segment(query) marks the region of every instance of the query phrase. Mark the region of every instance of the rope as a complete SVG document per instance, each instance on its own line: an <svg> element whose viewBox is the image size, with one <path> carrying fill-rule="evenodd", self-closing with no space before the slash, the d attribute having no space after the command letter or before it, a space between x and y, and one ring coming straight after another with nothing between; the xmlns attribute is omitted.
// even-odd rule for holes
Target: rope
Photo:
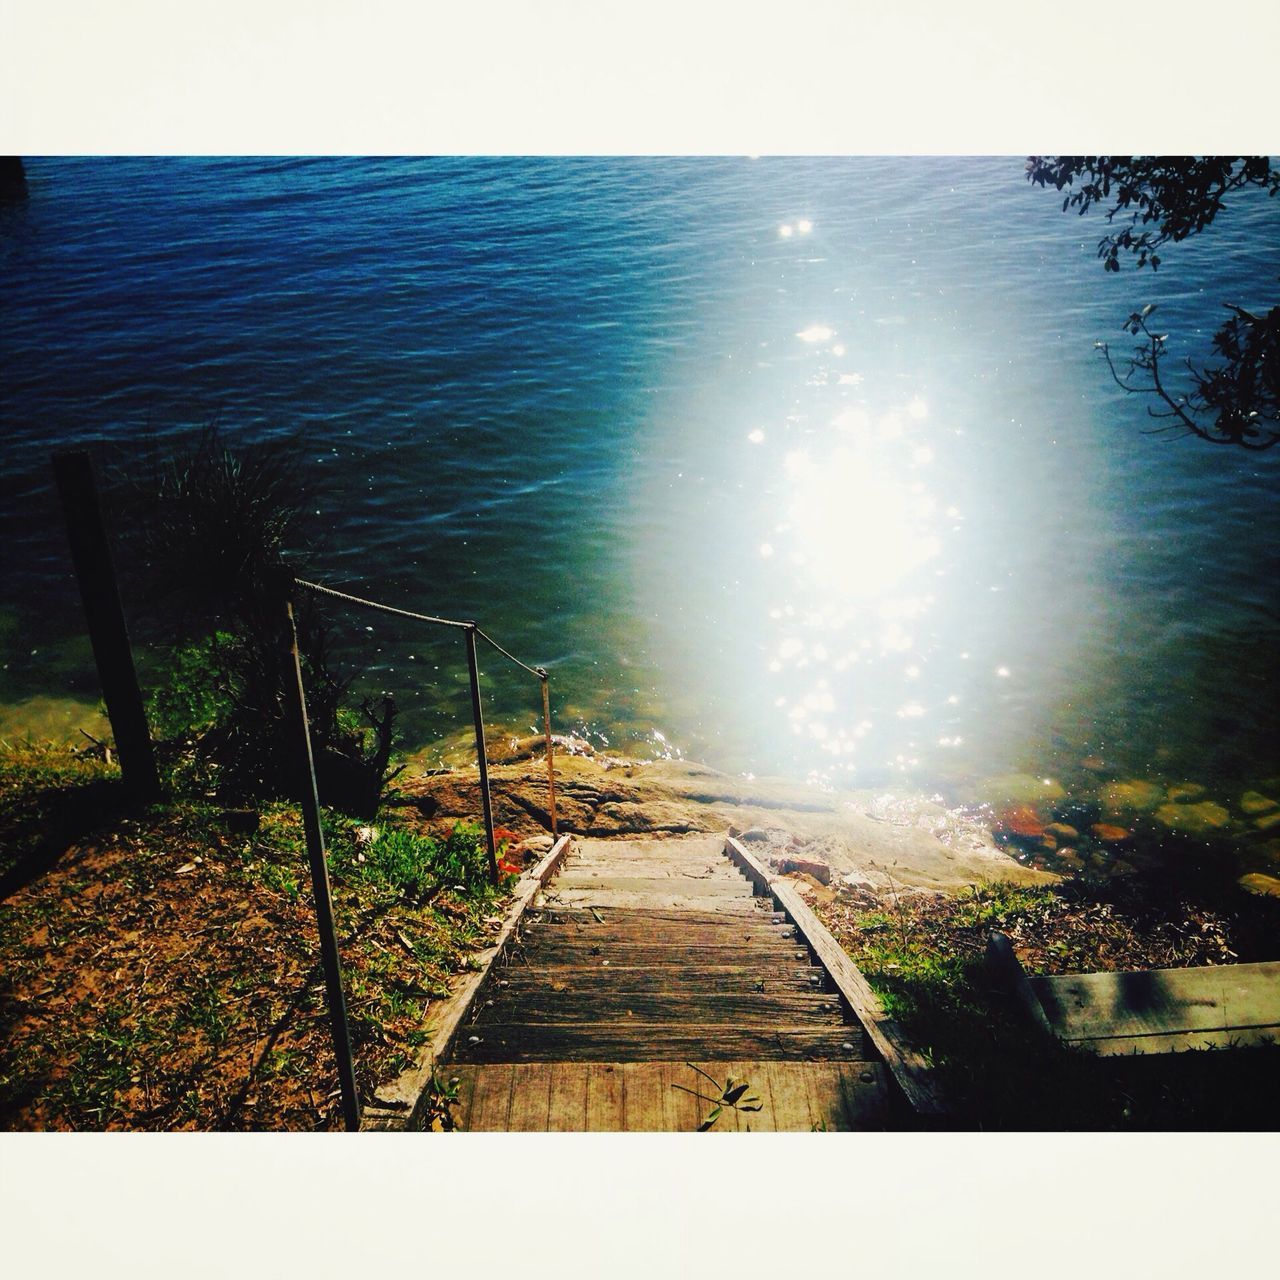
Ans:
<svg viewBox="0 0 1280 1280"><path fill-rule="evenodd" d="M393 607L351 595L323 585L299 579L293 579L298 586L354 604L378 611L419 621L465 629L472 627L473 623L442 618Z"/></svg>
<svg viewBox="0 0 1280 1280"><path fill-rule="evenodd" d="M543 669L531 667L521 661L476 626L476 634L483 639L495 649L514 663L541 680L546 679L546 673Z"/></svg>
<svg viewBox="0 0 1280 1280"><path fill-rule="evenodd" d="M463 629L471 629L491 646L515 664L540 680L547 679L545 670L529 666L517 658L483 631L473 622L453 620L419 613L386 605L349 594L324 585L294 578L295 584L314 592L377 611L427 623L443 625Z"/></svg>

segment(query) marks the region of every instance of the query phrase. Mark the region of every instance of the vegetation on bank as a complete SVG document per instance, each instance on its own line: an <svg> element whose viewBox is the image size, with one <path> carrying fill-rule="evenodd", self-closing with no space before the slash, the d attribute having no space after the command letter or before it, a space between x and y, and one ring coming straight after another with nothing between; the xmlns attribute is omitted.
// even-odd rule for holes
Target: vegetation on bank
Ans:
<svg viewBox="0 0 1280 1280"><path fill-rule="evenodd" d="M905 889L845 888L815 908L876 990L890 1013L931 1059L961 1127L1012 1130L1246 1130L1268 1126L1280 1045L1107 1059L1064 1047L1028 1023L1014 1001L991 982L984 963L987 935L994 928L1008 935L1027 972L1053 974L1222 964L1276 959L1280 900L1251 897L1230 886L1173 887L1129 876L1115 880L1075 880L1044 888L987 883L955 896Z"/></svg>
<svg viewBox="0 0 1280 1280"><path fill-rule="evenodd" d="M0 899L0 1123L3 1129L340 1129L341 1113L302 826L296 807L275 800L232 809L185 791L143 812L125 808L115 766L53 747L7 746L0 749L0 844L5 850ZM481 828L460 822L443 838L425 836L417 809L388 798L371 826L327 810L325 825L359 1090L363 1099L410 1064L423 1042L427 1010L495 933L517 865L503 857L504 887L490 886Z"/></svg>

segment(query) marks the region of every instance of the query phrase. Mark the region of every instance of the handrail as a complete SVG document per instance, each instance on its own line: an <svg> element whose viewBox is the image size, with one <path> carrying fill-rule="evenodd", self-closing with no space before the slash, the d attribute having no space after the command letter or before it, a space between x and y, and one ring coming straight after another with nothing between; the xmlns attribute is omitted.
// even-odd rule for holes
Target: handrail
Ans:
<svg viewBox="0 0 1280 1280"><path fill-rule="evenodd" d="M359 1129L361 1109L358 1098L329 881L294 609L298 587L364 608L464 631L490 876L495 887L499 880L483 723L476 646L477 635L517 665L541 680L552 834L557 835L552 734L550 724L549 681L546 669L527 666L481 630L476 622L447 619L390 606L299 578L283 571L277 588L282 596L282 612L290 653L292 676L287 688L305 757L307 782L302 798L303 817L315 899L333 1041L339 1069L339 1083L346 1129Z"/></svg>
<svg viewBox="0 0 1280 1280"><path fill-rule="evenodd" d="M549 677L545 668L527 665L483 631L475 621L450 619L384 604L319 583L292 577L295 586L360 607L421 622L464 630L465 636L487 850L492 881L496 885L498 881L496 847L483 725L478 668L475 651L475 641L478 636L514 664L539 680L541 684L548 774L549 814L553 839L558 836L554 767L554 754L550 720Z"/></svg>

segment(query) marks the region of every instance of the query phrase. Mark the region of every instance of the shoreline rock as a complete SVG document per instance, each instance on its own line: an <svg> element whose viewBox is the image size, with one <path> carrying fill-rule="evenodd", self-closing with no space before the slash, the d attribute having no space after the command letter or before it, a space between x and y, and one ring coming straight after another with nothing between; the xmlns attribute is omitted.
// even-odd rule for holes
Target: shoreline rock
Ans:
<svg viewBox="0 0 1280 1280"><path fill-rule="evenodd" d="M614 758L608 760L556 752L558 830L592 836L675 836L698 832L786 831L792 839L785 856L824 864L832 879L853 877L873 883L897 883L938 890L957 890L986 879L1032 884L1057 882L1058 875L1024 866L998 848L984 825L923 797L902 798L857 792L829 792L779 779L737 777L689 761L639 761ZM550 828L545 763L535 756L524 762L489 766L495 821L527 837L542 834ZM477 769L461 768L442 773L405 774L397 783L398 804L416 806L428 828L444 828L460 817L473 818L480 810Z"/></svg>

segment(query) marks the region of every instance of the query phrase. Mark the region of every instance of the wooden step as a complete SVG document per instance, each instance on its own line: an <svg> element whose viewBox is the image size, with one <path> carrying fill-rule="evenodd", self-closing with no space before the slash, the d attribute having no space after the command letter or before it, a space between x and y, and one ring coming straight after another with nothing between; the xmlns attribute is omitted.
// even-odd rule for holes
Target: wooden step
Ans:
<svg viewBox="0 0 1280 1280"><path fill-rule="evenodd" d="M718 929L740 928L744 922L726 919L718 912L603 908L540 906L530 910L522 927L547 924L584 926L599 930L607 929L616 932L663 930L672 933L685 929L705 925ZM758 909L754 918L744 923L750 927L778 926L782 932L794 934L794 928L782 914Z"/></svg>
<svg viewBox="0 0 1280 1280"><path fill-rule="evenodd" d="M456 1065L446 1075L456 1081L458 1100L451 1110L459 1130L476 1132L694 1132L710 1112L712 1104L686 1091L715 1095L713 1086L684 1062L578 1063L535 1062L511 1064ZM818 1127L830 1132L884 1129L889 1123L888 1100L883 1066L866 1062L799 1063L752 1060L695 1063L722 1086L730 1079L745 1081L762 1106L759 1111L723 1110L708 1132L809 1132Z"/></svg>
<svg viewBox="0 0 1280 1280"><path fill-rule="evenodd" d="M605 939L621 941L643 941L679 944L683 942L698 943L756 941L786 942L794 939L794 930L788 926L774 924L769 918L753 914L744 918L738 915L724 915L717 913L712 920L692 921L685 926L675 921L656 921L649 924L632 920L606 921L598 923L589 919L572 923L533 921L522 930L521 938L556 938L589 942Z"/></svg>
<svg viewBox="0 0 1280 1280"><path fill-rule="evenodd" d="M517 988L489 987L476 999L474 1026L506 1022L620 1022L631 1019L657 1025L726 1024L743 1029L806 1024L838 1026L844 1023L839 997L820 991L725 991L721 990L681 991L611 989L595 987L582 989L522 986Z"/></svg>
<svg viewBox="0 0 1280 1280"><path fill-rule="evenodd" d="M631 1020L606 1023L503 1023L463 1029L455 1043L454 1062L589 1061L642 1061L694 1059L712 1044L727 1057L769 1060L868 1060L872 1056L861 1028L854 1026L827 1028L791 1024L767 1029L739 1028L717 1024L677 1026Z"/></svg>
<svg viewBox="0 0 1280 1280"><path fill-rule="evenodd" d="M807 949L788 942L776 943L753 942L694 944L678 947L663 944L619 943L602 940L595 945L547 939L535 946L510 948L497 972L502 974L519 968L565 966L622 965L668 971L693 967L776 967L807 964L810 959Z"/></svg>
<svg viewBox="0 0 1280 1280"><path fill-rule="evenodd" d="M687 897L737 897L754 901L754 895L748 882L742 876L697 878L679 875L648 877L617 875L603 875L592 872L566 872L555 879L547 892L562 898L566 890L593 890L624 893L630 892L671 894Z"/></svg>
<svg viewBox="0 0 1280 1280"><path fill-rule="evenodd" d="M531 990L658 991L681 992L695 991L752 992L762 983L764 991L827 991L825 971L815 966L797 967L783 964L703 965L639 966L602 963L597 957L589 964L509 966L495 972L492 984L501 990Z"/></svg>
<svg viewBox="0 0 1280 1280"><path fill-rule="evenodd" d="M659 887L648 889L620 889L560 888L553 885L543 896L543 902L552 905L598 907L707 910L712 908L717 914L752 915L757 913L756 900L750 896L710 896L703 891L677 892Z"/></svg>

